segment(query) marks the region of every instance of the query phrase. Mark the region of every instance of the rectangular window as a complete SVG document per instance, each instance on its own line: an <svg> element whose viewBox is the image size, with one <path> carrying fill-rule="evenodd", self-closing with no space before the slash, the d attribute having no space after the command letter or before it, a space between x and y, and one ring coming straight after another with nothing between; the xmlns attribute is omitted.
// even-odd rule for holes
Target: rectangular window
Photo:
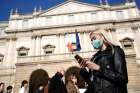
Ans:
<svg viewBox="0 0 140 93"><path fill-rule="evenodd" d="M74 16L74 14L70 14L67 16L72 17Z"/></svg>
<svg viewBox="0 0 140 93"><path fill-rule="evenodd" d="M127 48L133 48L133 43L131 42L123 42L124 49L125 48L129 49Z"/></svg>
<svg viewBox="0 0 140 93"><path fill-rule="evenodd" d="M68 22L71 23L69 24L74 23L74 14L69 14L68 17Z"/></svg>
<svg viewBox="0 0 140 93"><path fill-rule="evenodd" d="M18 56L27 56L27 54L25 53L19 53Z"/></svg>
<svg viewBox="0 0 140 93"><path fill-rule="evenodd" d="M52 54L54 52L52 51L45 51L45 54Z"/></svg>
<svg viewBox="0 0 140 93"><path fill-rule="evenodd" d="M97 19L97 13L96 12L92 12L91 15L91 20L92 20L96 21Z"/></svg>
<svg viewBox="0 0 140 93"><path fill-rule="evenodd" d="M54 53L55 47L56 46L48 44L43 47L45 55L46 54L50 54Z"/></svg>
<svg viewBox="0 0 140 93"><path fill-rule="evenodd" d="M17 49L18 56L28 56L29 48L23 47L21 47Z"/></svg>
<svg viewBox="0 0 140 93"><path fill-rule="evenodd" d="M121 39L121 43L124 49L133 49L134 48L133 41L132 39L127 38L122 40Z"/></svg>
<svg viewBox="0 0 140 93"><path fill-rule="evenodd" d="M52 20L52 16L48 16L47 15L46 20L47 25L51 25Z"/></svg>
<svg viewBox="0 0 140 93"><path fill-rule="evenodd" d="M0 29L0 35L5 36L6 34L4 29Z"/></svg>
<svg viewBox="0 0 140 93"><path fill-rule="evenodd" d="M124 15L123 11L116 11L116 18L119 19L124 19Z"/></svg>
<svg viewBox="0 0 140 93"><path fill-rule="evenodd" d="M51 16L47 16L46 19L49 20L53 17Z"/></svg>
<svg viewBox="0 0 140 93"><path fill-rule="evenodd" d="M28 28L28 24L29 26L28 21L29 20L23 20L23 26L22 24L23 29L24 29Z"/></svg>

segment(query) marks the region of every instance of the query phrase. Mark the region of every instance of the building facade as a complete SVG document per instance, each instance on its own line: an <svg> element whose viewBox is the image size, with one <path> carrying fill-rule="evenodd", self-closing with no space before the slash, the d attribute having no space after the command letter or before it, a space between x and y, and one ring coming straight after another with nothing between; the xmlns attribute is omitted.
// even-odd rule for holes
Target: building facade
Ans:
<svg viewBox="0 0 140 93"><path fill-rule="evenodd" d="M21 81L25 79L28 80L33 71L40 69L47 71L50 77L54 75L58 68L63 67L67 69L74 66L78 66L74 59L74 55L77 53L81 55L82 57L86 58L90 58L96 51L92 47L90 42L89 33L92 31L105 31L106 35L114 44L119 45L124 49L126 56L127 64L129 79L128 87L129 89L129 93L140 93L140 39L139 41L140 33L140 15L136 5L134 2L126 2L125 4L116 6L109 6L108 4L104 5L97 5L89 4L73 0L68 0L63 3L44 11L35 9L32 14L21 15L18 11L11 12L10 17L8 22L0 22L0 66L0 81L4 82L8 85L13 85L15 88L14 93L17 93L20 87ZM72 53L68 50L67 46L67 42L69 38L74 36L77 30L80 39L81 49L80 51L76 51Z"/></svg>

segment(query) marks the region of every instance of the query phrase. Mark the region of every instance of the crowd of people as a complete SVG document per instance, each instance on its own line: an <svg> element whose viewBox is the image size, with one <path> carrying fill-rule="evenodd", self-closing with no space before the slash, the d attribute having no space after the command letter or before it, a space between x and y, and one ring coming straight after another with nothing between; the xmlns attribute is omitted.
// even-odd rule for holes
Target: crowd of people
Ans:
<svg viewBox="0 0 140 93"><path fill-rule="evenodd" d="M43 84L39 84L36 89L29 92L29 91L30 89L29 81L25 80L24 79L21 83L21 86L18 92L19 93L30 93L30 92L35 93L80 93L78 87L77 82L77 78L75 73L72 73L68 78L67 82L65 84L63 80L64 80L63 77L65 73L65 70L62 68L60 68L53 77L49 80L48 79L48 84L44 85ZM4 83L0 83L0 93L13 93L13 88L12 86L8 86L6 91L3 89L5 89L5 85Z"/></svg>
<svg viewBox="0 0 140 93"><path fill-rule="evenodd" d="M2 81L0 84L0 93L12 93L13 87L11 85L7 86L6 91L5 90L5 85Z"/></svg>
<svg viewBox="0 0 140 93"><path fill-rule="evenodd" d="M126 63L124 51L118 46L113 44L105 38L105 37L102 33L98 33L92 32L90 34L91 44L94 46L92 47L98 50L97 53L94 54L92 58L88 59L78 60L84 62L78 62L80 67L80 69L79 73L83 78L87 84L87 87L84 93L128 93L127 91L127 87L128 79ZM63 79L62 79L65 73L65 69L61 69L56 72L56 73L45 85L40 83L37 87L38 88L31 88L36 90L31 90L29 86L29 93L80 93L77 83L78 78L75 73L71 73L68 78L64 83ZM28 93L28 82L27 80L23 80L21 84L21 88L19 91L19 93ZM4 91L4 83L0 83L0 93L3 93ZM11 93L12 87L8 85L6 93Z"/></svg>
<svg viewBox="0 0 140 93"><path fill-rule="evenodd" d="M61 68L62 69L59 69L53 77L49 80L48 79L48 84L46 85L40 84L36 90L31 90L34 91L36 92L34 93L80 93L77 85L77 78L75 74L76 73L72 73L69 77L67 81L67 82L64 83L63 79L64 81L63 77L65 73L65 70ZM27 80L23 80L21 84L21 90L20 88L19 93L28 93L28 82Z"/></svg>

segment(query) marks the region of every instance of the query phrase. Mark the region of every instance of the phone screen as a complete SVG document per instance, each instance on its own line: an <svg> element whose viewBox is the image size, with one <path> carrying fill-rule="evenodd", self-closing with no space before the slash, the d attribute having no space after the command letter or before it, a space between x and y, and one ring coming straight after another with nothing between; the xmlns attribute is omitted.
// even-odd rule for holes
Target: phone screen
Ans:
<svg viewBox="0 0 140 93"><path fill-rule="evenodd" d="M82 61L83 63L84 61L84 60L81 56L77 55L75 55L75 58L80 65Z"/></svg>

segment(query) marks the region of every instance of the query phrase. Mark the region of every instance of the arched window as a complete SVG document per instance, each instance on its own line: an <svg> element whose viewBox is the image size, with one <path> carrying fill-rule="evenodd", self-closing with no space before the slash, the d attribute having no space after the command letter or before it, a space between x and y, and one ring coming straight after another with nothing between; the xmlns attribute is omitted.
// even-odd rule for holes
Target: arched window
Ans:
<svg viewBox="0 0 140 93"><path fill-rule="evenodd" d="M19 56L27 56L28 54L28 52L30 49L23 46L17 49L18 55Z"/></svg>
<svg viewBox="0 0 140 93"><path fill-rule="evenodd" d="M54 52L55 48L55 46L50 44L48 44L43 47L45 55L46 54L52 54Z"/></svg>
<svg viewBox="0 0 140 93"><path fill-rule="evenodd" d="M126 37L128 38L125 38L121 40L120 41L122 45L123 48L126 49L133 49L134 47L133 42L135 41L133 39Z"/></svg>
<svg viewBox="0 0 140 93"><path fill-rule="evenodd" d="M3 62L4 56L3 54L0 54L0 63Z"/></svg>

